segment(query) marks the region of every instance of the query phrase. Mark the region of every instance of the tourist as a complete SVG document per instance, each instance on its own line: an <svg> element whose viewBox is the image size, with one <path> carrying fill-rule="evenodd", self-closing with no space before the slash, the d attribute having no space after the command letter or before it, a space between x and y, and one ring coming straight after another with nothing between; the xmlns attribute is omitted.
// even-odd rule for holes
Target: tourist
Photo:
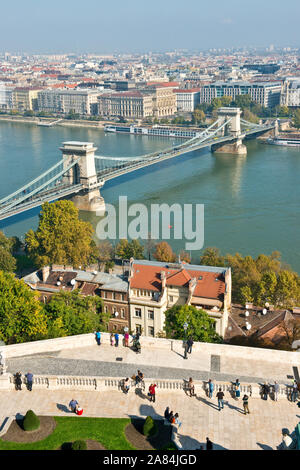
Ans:
<svg viewBox="0 0 300 470"><path fill-rule="evenodd" d="M76 413L78 405L78 403L73 397L69 404L69 408L70 408L72 412Z"/></svg>
<svg viewBox="0 0 300 470"><path fill-rule="evenodd" d="M286 431L284 431L283 434L282 443L277 447L281 450L289 450L290 447L293 441L292 439Z"/></svg>
<svg viewBox="0 0 300 470"><path fill-rule="evenodd" d="M15 375L15 386L16 390L22 390L21 386L22 384L22 376L21 372L17 372Z"/></svg>
<svg viewBox="0 0 300 470"><path fill-rule="evenodd" d="M135 377L136 384L137 386L140 382L143 386L144 384L144 374L139 370L138 369L137 374Z"/></svg>
<svg viewBox="0 0 300 470"><path fill-rule="evenodd" d="M213 450L213 444L211 440L207 437L206 440L206 450Z"/></svg>
<svg viewBox="0 0 300 470"><path fill-rule="evenodd" d="M125 347L128 347L129 339L129 333L127 332L126 331L124 335Z"/></svg>
<svg viewBox="0 0 300 470"><path fill-rule="evenodd" d="M130 388L130 379L127 377L124 381L123 388L124 386L124 393L128 394L127 393L129 392Z"/></svg>
<svg viewBox="0 0 300 470"><path fill-rule="evenodd" d="M175 419L173 411L171 411L169 417L169 421L172 425L173 424L175 423Z"/></svg>
<svg viewBox="0 0 300 470"><path fill-rule="evenodd" d="M77 415L81 416L83 414L83 410L78 404L76 411L75 411Z"/></svg>
<svg viewBox="0 0 300 470"><path fill-rule="evenodd" d="M242 402L243 400L244 413L247 414L247 413L250 414L249 408L248 406L248 402L249 398L248 395L245 394L243 397Z"/></svg>
<svg viewBox="0 0 300 470"><path fill-rule="evenodd" d="M165 420L168 420L168 422L171 414L169 410L169 409L168 405L165 410L164 415Z"/></svg>
<svg viewBox="0 0 300 470"><path fill-rule="evenodd" d="M236 379L236 381L234 385L235 391L235 398L238 400L240 396L240 384L239 379Z"/></svg>
<svg viewBox="0 0 300 470"><path fill-rule="evenodd" d="M209 398L212 398L214 389L214 385L211 379L209 379L208 386Z"/></svg>
<svg viewBox="0 0 300 470"><path fill-rule="evenodd" d="M224 408L224 392L223 394L222 390L220 386L218 393L216 395L218 399L218 403L219 411Z"/></svg>
<svg viewBox="0 0 300 470"><path fill-rule="evenodd" d="M265 382L262 387L262 392L264 401L265 400L267 400L270 389L268 384Z"/></svg>
<svg viewBox="0 0 300 470"><path fill-rule="evenodd" d="M114 334L112 333L111 332L110 339L111 346L114 346Z"/></svg>
<svg viewBox="0 0 300 470"><path fill-rule="evenodd" d="M99 331L97 331L95 335L96 339L98 345L101 345L101 332Z"/></svg>
<svg viewBox="0 0 300 470"><path fill-rule="evenodd" d="M179 421L179 417L178 413L175 413L174 417L175 419L174 424L176 424L179 428L182 424L183 423Z"/></svg>
<svg viewBox="0 0 300 470"><path fill-rule="evenodd" d="M279 385L275 380L274 385L274 400L277 401L278 401L279 387Z"/></svg>
<svg viewBox="0 0 300 470"><path fill-rule="evenodd" d="M193 341L192 336L190 336L187 341L187 353L191 353L192 351L192 347L194 342Z"/></svg>
<svg viewBox="0 0 300 470"><path fill-rule="evenodd" d="M292 394L291 399L294 403L296 401L298 393L298 387L297 382L295 379L292 386Z"/></svg>
<svg viewBox="0 0 300 470"><path fill-rule="evenodd" d="M32 391L33 379L33 375L30 371L26 374L27 384L27 389L30 391Z"/></svg>
<svg viewBox="0 0 300 470"><path fill-rule="evenodd" d="M193 380L190 376L188 383L188 390L190 394L190 397L195 396L195 387L193 381Z"/></svg>
<svg viewBox="0 0 300 470"><path fill-rule="evenodd" d="M151 384L149 387L149 391L148 396L150 397L150 401L153 402L155 402L155 393L156 393L155 389L157 385L155 384Z"/></svg>
<svg viewBox="0 0 300 470"><path fill-rule="evenodd" d="M118 347L119 341L119 334L117 333L115 333L115 346Z"/></svg>

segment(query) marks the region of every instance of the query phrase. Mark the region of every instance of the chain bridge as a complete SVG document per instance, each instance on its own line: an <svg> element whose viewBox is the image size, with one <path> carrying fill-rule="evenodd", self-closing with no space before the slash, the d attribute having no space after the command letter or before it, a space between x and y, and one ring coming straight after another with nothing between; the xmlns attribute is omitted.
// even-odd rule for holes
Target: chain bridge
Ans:
<svg viewBox="0 0 300 470"><path fill-rule="evenodd" d="M149 154L136 157L124 157L102 156L94 155L97 149L91 142L64 142L61 148L62 154L61 160L32 181L0 200L0 221L7 218L39 206L46 201L50 202L59 199L71 198L79 209L93 211L106 208L104 200L100 195L99 189L109 180L154 164L206 147L210 147L212 151L240 154L246 154L246 146L242 144L243 139L254 138L275 128L275 123L261 125L250 123L240 118L241 110L237 108L218 108L218 119L199 135L175 146Z"/></svg>

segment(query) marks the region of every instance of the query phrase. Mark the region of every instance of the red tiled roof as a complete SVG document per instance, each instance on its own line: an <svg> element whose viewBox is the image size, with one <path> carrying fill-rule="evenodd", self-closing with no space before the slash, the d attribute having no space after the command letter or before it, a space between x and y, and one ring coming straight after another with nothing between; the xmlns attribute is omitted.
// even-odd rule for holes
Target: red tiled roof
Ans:
<svg viewBox="0 0 300 470"><path fill-rule="evenodd" d="M173 89L174 93L192 93L199 92L200 90L200 88L191 88L189 89Z"/></svg>
<svg viewBox="0 0 300 470"><path fill-rule="evenodd" d="M183 286L188 287L188 283L190 279L195 278L198 280L192 297L204 297L218 299L225 291L225 282L222 274L197 270L168 268L152 265L144 265L135 263L133 267L134 272L130 282L131 288L136 288L155 291L161 291L161 287L162 283L160 274L163 270L166 274L166 281L167 285Z"/></svg>

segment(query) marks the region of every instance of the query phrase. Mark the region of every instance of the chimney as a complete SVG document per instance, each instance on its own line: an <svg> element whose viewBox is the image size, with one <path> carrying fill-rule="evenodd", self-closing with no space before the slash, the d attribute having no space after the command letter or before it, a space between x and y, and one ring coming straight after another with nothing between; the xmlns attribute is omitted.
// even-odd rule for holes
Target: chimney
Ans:
<svg viewBox="0 0 300 470"><path fill-rule="evenodd" d="M50 266L44 266L42 269L42 280L44 284L46 282L48 277L50 273Z"/></svg>
<svg viewBox="0 0 300 470"><path fill-rule="evenodd" d="M160 273L160 277L162 282L162 289L163 291L166 287L166 275L165 271L161 271Z"/></svg>

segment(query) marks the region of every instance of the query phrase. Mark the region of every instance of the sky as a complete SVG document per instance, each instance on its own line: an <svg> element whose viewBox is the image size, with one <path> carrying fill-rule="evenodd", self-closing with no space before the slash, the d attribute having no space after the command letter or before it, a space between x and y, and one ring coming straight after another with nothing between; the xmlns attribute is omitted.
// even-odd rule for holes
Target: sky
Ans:
<svg viewBox="0 0 300 470"><path fill-rule="evenodd" d="M176 49L205 50L212 48L235 48L247 46L266 47L270 45L300 47L299 21L300 17L300 0L289 0L286 4L281 0L166 0L21 0L8 1L0 0L0 51L37 53L60 53L69 52L82 53L86 52L99 54L168 51Z"/></svg>

